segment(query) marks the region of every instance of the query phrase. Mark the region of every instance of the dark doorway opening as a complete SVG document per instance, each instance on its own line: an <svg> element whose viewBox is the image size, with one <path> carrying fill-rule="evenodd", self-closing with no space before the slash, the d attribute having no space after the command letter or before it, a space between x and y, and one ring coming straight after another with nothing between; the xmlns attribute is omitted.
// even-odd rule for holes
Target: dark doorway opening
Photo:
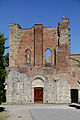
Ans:
<svg viewBox="0 0 80 120"><path fill-rule="evenodd" d="M71 103L78 103L78 90L76 89L71 89Z"/></svg>
<svg viewBox="0 0 80 120"><path fill-rule="evenodd" d="M6 90L3 91L2 102L6 102Z"/></svg>
<svg viewBox="0 0 80 120"><path fill-rule="evenodd" d="M43 88L41 87L35 87L34 90L34 103L43 103Z"/></svg>

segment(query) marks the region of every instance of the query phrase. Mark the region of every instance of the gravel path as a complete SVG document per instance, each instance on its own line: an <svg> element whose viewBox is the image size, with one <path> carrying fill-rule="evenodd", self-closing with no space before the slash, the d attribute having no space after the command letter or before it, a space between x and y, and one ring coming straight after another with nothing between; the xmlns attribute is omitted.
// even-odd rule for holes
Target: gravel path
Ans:
<svg viewBox="0 0 80 120"><path fill-rule="evenodd" d="M6 111L7 109L9 117L8 118L7 120L32 120L29 110L28 110L26 105L2 105L3 108L4 106Z"/></svg>
<svg viewBox="0 0 80 120"><path fill-rule="evenodd" d="M60 115L62 114L64 116L61 116L62 119L62 117L66 118L71 115L71 119L65 119L66 120L72 120L72 119L74 120L74 119L76 116L76 120L80 120L80 106L77 107L77 105L72 105L70 106L66 105L62 105L46 104L29 104L25 105L0 105L0 107L4 107L8 112L7 112L9 116L7 120L45 120L45 119L45 114L47 119L46 120L60 120L56 118L60 118L61 117L57 115L61 114ZM53 119L53 113L55 117L54 118L56 119ZM73 115L74 117L72 117ZM66 114L67 113L69 114Z"/></svg>

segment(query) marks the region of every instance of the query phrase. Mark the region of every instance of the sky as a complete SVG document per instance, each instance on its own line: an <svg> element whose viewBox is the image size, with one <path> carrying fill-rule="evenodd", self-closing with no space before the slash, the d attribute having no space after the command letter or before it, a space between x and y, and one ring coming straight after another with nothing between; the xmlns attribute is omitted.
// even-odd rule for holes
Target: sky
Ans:
<svg viewBox="0 0 80 120"><path fill-rule="evenodd" d="M23 28L30 28L34 26L34 24L43 24L44 27L55 27L57 26L59 21L62 21L62 16L69 17L70 24L69 22L70 31L71 37L70 35L71 43L71 53L74 54L80 54L80 0L0 0L0 32L3 33L4 33L4 37L8 38L5 45L8 46L9 46L9 23L14 23L18 24ZM5 53L9 51L7 49Z"/></svg>

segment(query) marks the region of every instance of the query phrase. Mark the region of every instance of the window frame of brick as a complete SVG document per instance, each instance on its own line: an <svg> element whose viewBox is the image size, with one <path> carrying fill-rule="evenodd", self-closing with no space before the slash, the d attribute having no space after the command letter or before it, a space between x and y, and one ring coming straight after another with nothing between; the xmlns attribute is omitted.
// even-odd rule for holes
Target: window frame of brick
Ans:
<svg viewBox="0 0 80 120"><path fill-rule="evenodd" d="M30 64L31 62L31 51L32 50L28 49L24 52L26 52L26 64Z"/></svg>
<svg viewBox="0 0 80 120"><path fill-rule="evenodd" d="M45 51L45 66L51 66L52 64L52 52L50 48L47 48ZM49 55L46 59L46 52L49 51L50 52L50 56ZM50 61L51 62L47 62L48 57L50 57Z"/></svg>

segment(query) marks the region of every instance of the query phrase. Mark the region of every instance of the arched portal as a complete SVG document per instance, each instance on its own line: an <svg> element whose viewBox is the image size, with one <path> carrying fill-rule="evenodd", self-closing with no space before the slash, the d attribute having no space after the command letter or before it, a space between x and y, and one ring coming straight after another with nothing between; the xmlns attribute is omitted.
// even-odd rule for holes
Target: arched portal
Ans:
<svg viewBox="0 0 80 120"><path fill-rule="evenodd" d="M35 78L37 79L33 80L32 85L32 89L33 87L32 91L34 103L43 103L43 99L44 87L44 81L40 78Z"/></svg>

